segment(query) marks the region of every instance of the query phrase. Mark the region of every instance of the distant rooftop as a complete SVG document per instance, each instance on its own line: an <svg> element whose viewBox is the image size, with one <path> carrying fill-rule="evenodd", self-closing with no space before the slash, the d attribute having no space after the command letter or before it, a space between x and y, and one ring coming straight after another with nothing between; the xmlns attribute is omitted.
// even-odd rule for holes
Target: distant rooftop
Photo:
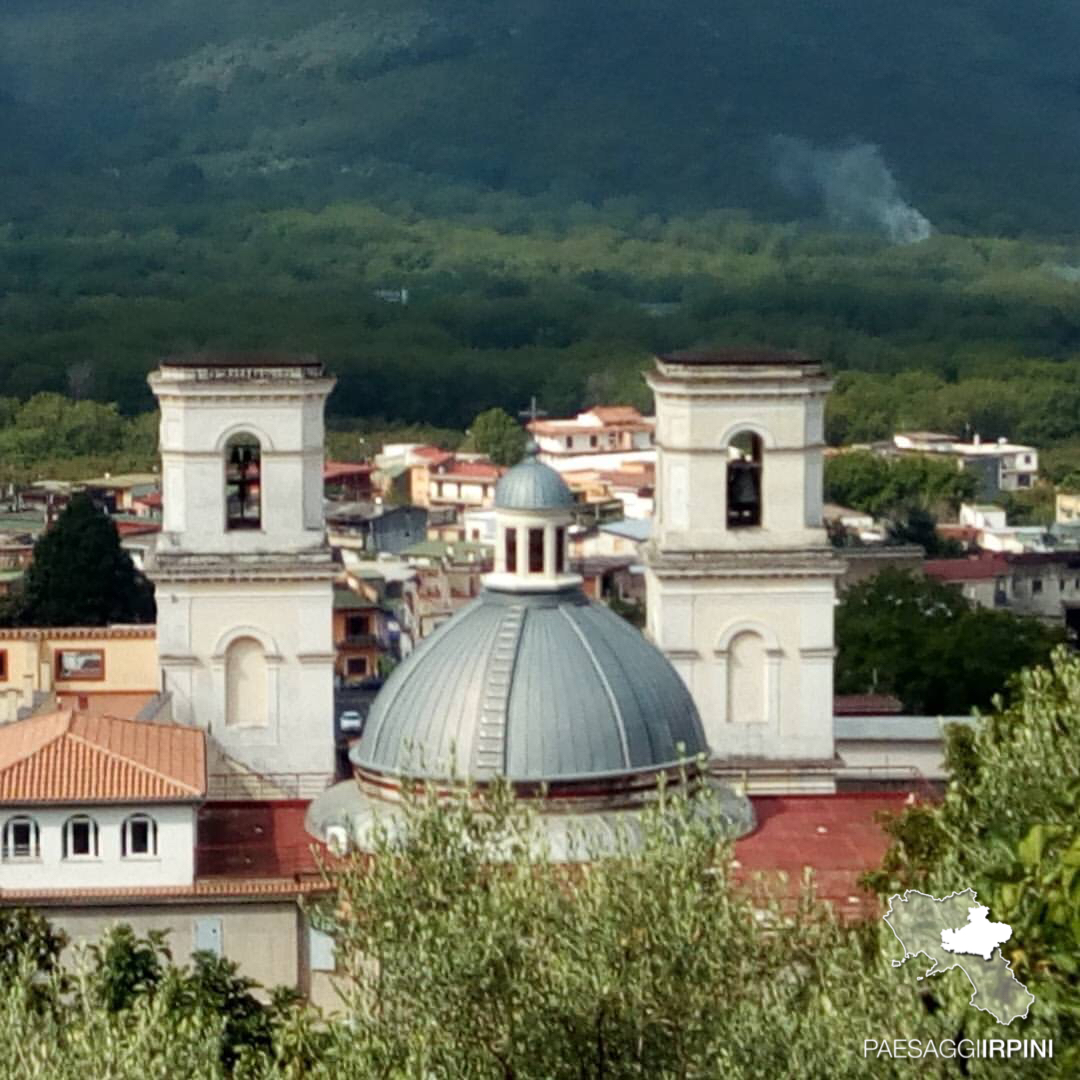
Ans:
<svg viewBox="0 0 1080 1080"><path fill-rule="evenodd" d="M701 366L766 366L785 365L817 367L819 363L802 352L763 347L745 346L730 346L710 349L686 350L659 355L657 359L666 364Z"/></svg>

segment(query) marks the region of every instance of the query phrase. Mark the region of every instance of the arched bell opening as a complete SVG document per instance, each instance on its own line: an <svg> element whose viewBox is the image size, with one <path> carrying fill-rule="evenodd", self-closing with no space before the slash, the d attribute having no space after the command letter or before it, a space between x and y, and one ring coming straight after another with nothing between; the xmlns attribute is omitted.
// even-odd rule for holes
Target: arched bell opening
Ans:
<svg viewBox="0 0 1080 1080"><path fill-rule="evenodd" d="M225 478L226 526L228 530L261 529L261 448L258 438L248 433L240 433L230 438L225 448Z"/></svg>
<svg viewBox="0 0 1080 1080"><path fill-rule="evenodd" d="M728 445L727 482L727 528L756 527L762 524L762 468L763 446L761 437L752 432L744 431L735 436Z"/></svg>

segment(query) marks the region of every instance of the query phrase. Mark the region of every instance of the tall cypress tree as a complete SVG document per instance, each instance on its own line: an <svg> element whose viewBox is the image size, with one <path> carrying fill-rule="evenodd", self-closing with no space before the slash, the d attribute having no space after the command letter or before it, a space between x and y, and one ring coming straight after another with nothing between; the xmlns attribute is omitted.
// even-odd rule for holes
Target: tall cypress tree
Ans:
<svg viewBox="0 0 1080 1080"><path fill-rule="evenodd" d="M24 577L22 587L12 606L11 619L17 625L50 627L61 626L100 626L116 623L152 622L156 612L151 584L135 567L129 554L122 548L114 523L96 507L88 496L79 494L73 497L53 526L36 542L32 564Z"/></svg>

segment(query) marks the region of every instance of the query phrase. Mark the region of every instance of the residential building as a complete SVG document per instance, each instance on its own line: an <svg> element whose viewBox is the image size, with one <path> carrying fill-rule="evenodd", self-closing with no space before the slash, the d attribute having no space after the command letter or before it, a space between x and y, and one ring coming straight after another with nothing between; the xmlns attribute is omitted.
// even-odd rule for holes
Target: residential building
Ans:
<svg viewBox="0 0 1080 1080"><path fill-rule="evenodd" d="M7 725L0 743L0 813L4 814L0 876L0 891L193 885L197 808L207 795L207 777L204 733L197 729L62 711L33 716Z"/></svg>
<svg viewBox="0 0 1080 1080"><path fill-rule="evenodd" d="M1038 474L1038 452L1035 447L1011 443L1003 437L995 442L985 442L976 434L970 442L960 441L953 436L929 432L908 432L894 434L893 445L897 451L947 455L955 460L958 467L970 472L978 478L980 498L991 499L1001 491L1019 491L1029 489L1035 485Z"/></svg>
<svg viewBox="0 0 1080 1080"><path fill-rule="evenodd" d="M336 655L335 682L340 687L359 685L379 676L381 658L388 657L393 658L393 645L389 614L383 611L375 600L342 586L335 586L333 601L333 636Z"/></svg>
<svg viewBox="0 0 1080 1080"><path fill-rule="evenodd" d="M160 490L160 478L157 473L137 473L112 475L106 472L103 476L82 481L76 487L85 492L100 506L110 514L125 513L135 513L137 500Z"/></svg>
<svg viewBox="0 0 1080 1080"><path fill-rule="evenodd" d="M0 723L8 724L33 711L45 708L70 708L95 715L107 714L133 719L160 691L155 627L134 625L80 628L0 628Z"/></svg>
<svg viewBox="0 0 1080 1080"><path fill-rule="evenodd" d="M330 503L326 506L327 539L332 549L346 549L368 556L387 553L396 555L406 548L427 538L429 511L426 507L388 504L378 497L373 501Z"/></svg>
<svg viewBox="0 0 1080 1080"><path fill-rule="evenodd" d="M985 608L1008 610L1016 614L1038 617L1047 622L1067 628L1073 634L1080 634L1080 551L1054 553L984 553L969 558L930 560L923 565L926 576L958 588L967 599Z"/></svg>
<svg viewBox="0 0 1080 1080"><path fill-rule="evenodd" d="M334 502L354 502L370 500L375 496L373 476L376 467L370 463L337 462L327 460L323 466L324 496Z"/></svg>
<svg viewBox="0 0 1080 1080"><path fill-rule="evenodd" d="M649 451L653 447L654 418L643 417L637 409L631 406L595 406L570 419L533 419L526 425L538 445L540 459L561 471L565 470L559 463L583 456L607 456ZM587 461L583 467L589 468Z"/></svg>
<svg viewBox="0 0 1080 1080"><path fill-rule="evenodd" d="M621 504L621 517L641 519L651 518L654 508L655 464L650 461L627 461L619 469L606 469L560 470L572 490L588 503L609 503L616 500Z"/></svg>
<svg viewBox="0 0 1080 1080"><path fill-rule="evenodd" d="M483 575L490 571L493 564L494 552L492 546L467 542L426 541L403 551L401 556L417 571L416 597L406 596L406 603L412 602L410 617L419 639L425 638L479 594Z"/></svg>

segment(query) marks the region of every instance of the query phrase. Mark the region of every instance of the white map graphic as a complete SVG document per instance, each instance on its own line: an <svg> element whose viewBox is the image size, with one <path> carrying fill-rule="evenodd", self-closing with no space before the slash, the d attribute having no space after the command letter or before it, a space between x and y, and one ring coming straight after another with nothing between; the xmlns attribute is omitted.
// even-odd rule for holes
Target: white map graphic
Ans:
<svg viewBox="0 0 1080 1080"><path fill-rule="evenodd" d="M988 921L989 908L979 905L969 908L968 923L957 929L942 929L941 938L943 947L951 952L980 955L986 960L990 960L995 949L1009 940L1012 935L1012 928L1006 923L993 923Z"/></svg>
<svg viewBox="0 0 1080 1080"><path fill-rule="evenodd" d="M969 888L940 898L913 890L892 896L884 920L904 950L903 959L892 961L894 967L900 967L921 955L931 962L919 980L958 968L963 971L974 990L969 1002L975 1007L992 1015L1002 1026L1026 1015L1035 998L1013 975L1011 964L1001 953L1000 946L1011 938L1012 930L1009 924L988 922L989 908L977 903L975 891Z"/></svg>

